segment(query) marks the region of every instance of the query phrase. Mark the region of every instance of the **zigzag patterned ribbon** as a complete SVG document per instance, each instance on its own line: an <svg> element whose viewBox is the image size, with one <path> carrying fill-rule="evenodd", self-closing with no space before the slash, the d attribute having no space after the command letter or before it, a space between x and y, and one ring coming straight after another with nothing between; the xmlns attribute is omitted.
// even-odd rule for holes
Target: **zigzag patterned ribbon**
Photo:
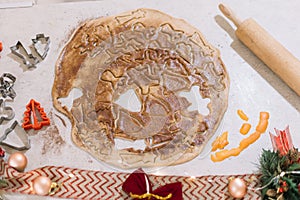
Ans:
<svg viewBox="0 0 300 200"><path fill-rule="evenodd" d="M61 183L62 185L60 189L55 193L52 196L63 198L78 199L101 199L105 200L110 199L130 199L126 193L122 189L122 185L123 183L129 175L128 173L104 172L76 169L64 167L47 166L23 173L20 173L10 167L2 160L0 162L0 175L7 180L8 186L0 189L7 192L26 194L34 194L31 188L31 184L34 179L40 176L47 176L54 182ZM234 177L229 175L219 176L207 176L195 177L173 176L163 176L149 175L149 177L153 183L157 186L163 185L174 182L181 182L183 186L182 190L184 199L231 199L227 189L228 179ZM244 175L233 175L236 177L242 178L248 183L249 188L254 188L259 187L258 174L246 174ZM248 190L248 192L244 199L260 199L260 192L255 190Z"/></svg>

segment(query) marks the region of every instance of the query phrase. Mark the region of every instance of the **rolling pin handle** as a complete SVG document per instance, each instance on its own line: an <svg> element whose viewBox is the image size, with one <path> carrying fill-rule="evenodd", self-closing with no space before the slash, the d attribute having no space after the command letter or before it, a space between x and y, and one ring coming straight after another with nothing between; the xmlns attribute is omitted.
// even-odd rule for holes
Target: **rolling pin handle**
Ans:
<svg viewBox="0 0 300 200"><path fill-rule="evenodd" d="M232 10L227 6L221 3L220 5L219 3L219 8L222 13L230 20L234 23L236 27L240 27L239 26L242 22L242 20L238 18Z"/></svg>

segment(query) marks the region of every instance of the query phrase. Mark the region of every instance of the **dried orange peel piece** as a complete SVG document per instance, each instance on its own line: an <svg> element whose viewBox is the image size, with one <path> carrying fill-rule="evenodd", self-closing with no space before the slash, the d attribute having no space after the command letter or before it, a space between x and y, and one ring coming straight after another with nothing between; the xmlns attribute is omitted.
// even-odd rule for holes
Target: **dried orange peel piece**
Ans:
<svg viewBox="0 0 300 200"><path fill-rule="evenodd" d="M238 111L237 109L237 113L239 117L243 120L248 121L249 118L248 117L243 111L239 109Z"/></svg>
<svg viewBox="0 0 300 200"><path fill-rule="evenodd" d="M249 132L251 128L251 124L247 123L243 123L240 129L240 133L244 135L245 135Z"/></svg>
<svg viewBox="0 0 300 200"><path fill-rule="evenodd" d="M260 132L255 131L255 132L251 134L251 135L246 138L245 138L242 140L241 141L239 145L239 147L241 150L241 151L245 149L250 145L259 139L259 138L262 133Z"/></svg>
<svg viewBox="0 0 300 200"><path fill-rule="evenodd" d="M266 131L268 124L269 117L269 113L267 112L260 112L260 118L257 126L256 127L256 131L250 135L248 137L241 140L239 145L237 148L233 148L228 150L225 149L215 153L211 155L211 160L214 162L218 162L223 160L229 157L239 155L241 151L242 151L259 139L261 135L262 134Z"/></svg>
<svg viewBox="0 0 300 200"><path fill-rule="evenodd" d="M211 156L211 160L214 162L216 162L223 161L223 160L232 156L236 156L238 155L251 144L255 142L255 141L259 139L259 138L262 133L258 132L254 132L249 136L241 141L239 145L239 147L228 150L225 149L221 151L215 153L215 155L212 154Z"/></svg>
<svg viewBox="0 0 300 200"><path fill-rule="evenodd" d="M240 153L241 152L240 148L233 148L229 150L225 149L218 152L215 152L217 153L211 155L211 159L213 162L217 162L222 161L227 158L233 156L238 156Z"/></svg>
<svg viewBox="0 0 300 200"><path fill-rule="evenodd" d="M225 132L224 132L219 136L216 138L212 144L212 151L216 151L218 149L223 149L225 146L229 144L228 139L228 131L227 131Z"/></svg>
<svg viewBox="0 0 300 200"><path fill-rule="evenodd" d="M258 125L256 127L256 131L263 133L266 131L268 125L269 113L267 112L260 112L260 119Z"/></svg>

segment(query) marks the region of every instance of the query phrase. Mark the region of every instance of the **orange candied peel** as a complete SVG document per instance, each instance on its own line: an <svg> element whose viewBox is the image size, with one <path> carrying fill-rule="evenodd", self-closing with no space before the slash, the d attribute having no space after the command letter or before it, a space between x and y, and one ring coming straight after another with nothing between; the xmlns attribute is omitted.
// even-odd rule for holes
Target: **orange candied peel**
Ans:
<svg viewBox="0 0 300 200"><path fill-rule="evenodd" d="M233 148L229 150L225 149L218 152L215 152L217 153L211 155L211 159L213 162L217 162L222 161L227 158L233 156L238 156L240 154L241 150L240 148Z"/></svg>
<svg viewBox="0 0 300 200"><path fill-rule="evenodd" d="M240 129L240 133L244 135L245 135L249 132L251 128L251 124L247 123L243 123Z"/></svg>
<svg viewBox="0 0 300 200"><path fill-rule="evenodd" d="M267 112L260 112L260 118L257 126L256 127L256 131L250 135L248 137L241 140L238 147L227 150L227 149L222 150L211 155L211 160L214 162L218 162L223 160L229 157L239 155L241 151L242 151L259 139L261 135L262 134L266 131L268 124L269 117L269 113Z"/></svg>
<svg viewBox="0 0 300 200"><path fill-rule="evenodd" d="M218 149L223 149L225 146L229 144L228 139L228 131L227 131L225 132L224 132L219 136L216 138L212 144L212 151L216 151Z"/></svg>
<svg viewBox="0 0 300 200"><path fill-rule="evenodd" d="M230 150L225 149L221 151L215 153L215 155L212 154L211 156L211 160L214 162L217 162L222 161L227 158L232 156L236 156L238 155L251 144L258 140L261 134L260 132L254 132L249 136L246 138L245 138L240 142L239 147L230 149Z"/></svg>
<svg viewBox="0 0 300 200"><path fill-rule="evenodd" d="M256 127L256 131L263 133L266 131L268 125L269 113L267 112L260 112L260 117L258 125Z"/></svg>
<svg viewBox="0 0 300 200"><path fill-rule="evenodd" d="M243 120L248 121L249 118L248 117L242 110L238 109L237 112L238 116Z"/></svg>
<svg viewBox="0 0 300 200"><path fill-rule="evenodd" d="M248 146L258 140L260 136L263 133L259 132L256 131L250 135L246 138L245 138L240 141L239 148L242 150L246 149Z"/></svg>

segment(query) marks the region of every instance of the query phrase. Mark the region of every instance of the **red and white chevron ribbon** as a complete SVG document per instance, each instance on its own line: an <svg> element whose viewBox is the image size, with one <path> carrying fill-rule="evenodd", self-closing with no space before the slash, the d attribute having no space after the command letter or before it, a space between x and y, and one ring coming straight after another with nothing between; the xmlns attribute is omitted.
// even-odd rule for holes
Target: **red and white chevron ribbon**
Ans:
<svg viewBox="0 0 300 200"><path fill-rule="evenodd" d="M62 167L48 166L36 169L28 172L20 173L1 160L0 163L0 176L5 179L8 183L7 187L0 189L7 192L27 194L33 194L31 186L33 180L40 176L48 176L53 182L62 183L61 188L51 196L63 198L78 199L89 199L94 200L99 199L108 200L116 199L120 200L125 199L130 199L126 193L122 189L122 185L123 183L129 175L128 173L104 172L86 170L74 169L66 167ZM186 177L184 176L163 176L149 175L150 181L155 184L154 188L168 183L177 182L181 182L183 186L182 190L184 199L231 199L227 189L228 179L232 177L238 177L244 179L248 184L249 182L248 188L254 188L259 187L258 174L246 174L244 175L240 175L228 176L230 175L216 176ZM247 194L244 199L260 199L260 192L255 190L248 190Z"/></svg>

